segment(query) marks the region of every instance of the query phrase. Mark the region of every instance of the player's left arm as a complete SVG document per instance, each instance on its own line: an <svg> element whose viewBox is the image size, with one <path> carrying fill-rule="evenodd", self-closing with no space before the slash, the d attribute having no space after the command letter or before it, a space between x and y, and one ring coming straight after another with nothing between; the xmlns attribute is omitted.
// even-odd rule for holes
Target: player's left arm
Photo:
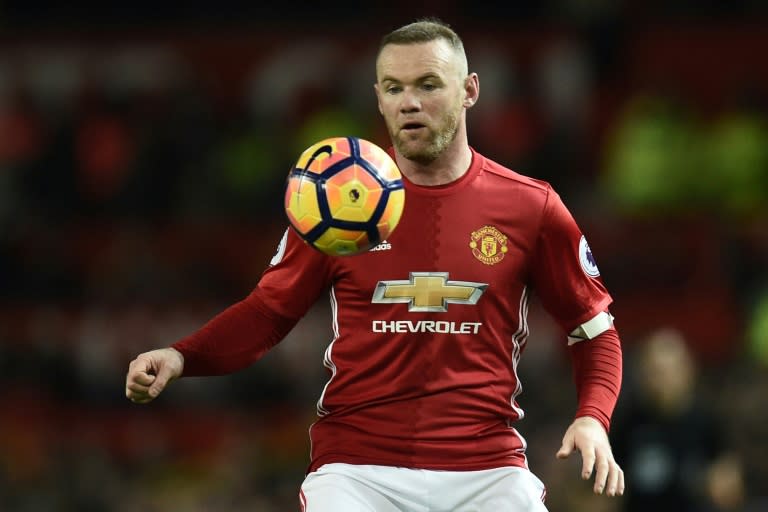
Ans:
<svg viewBox="0 0 768 512"><path fill-rule="evenodd" d="M614 328L610 328L589 339L585 339L570 346L574 375L578 396L578 406L576 417L565 433L557 457L563 459L575 451L581 453L582 462L581 475L583 479L589 479L594 473L595 477L593 489L596 494L622 495L625 489L624 474L614 457L608 435L611 416L617 400L621 383L621 350L618 334Z"/></svg>
<svg viewBox="0 0 768 512"><path fill-rule="evenodd" d="M535 253L531 259L532 281L544 306L568 333L568 349L571 356L578 399L578 408L573 422L568 428L557 456L564 459L575 451L581 452L582 461L582 475L585 479L595 475L594 492L611 495L622 494L624 490L624 475L613 456L608 436L611 417L618 398L622 377L622 357L619 337L608 309L612 299L605 287L586 239L574 219L557 194L550 188L543 211Z"/></svg>

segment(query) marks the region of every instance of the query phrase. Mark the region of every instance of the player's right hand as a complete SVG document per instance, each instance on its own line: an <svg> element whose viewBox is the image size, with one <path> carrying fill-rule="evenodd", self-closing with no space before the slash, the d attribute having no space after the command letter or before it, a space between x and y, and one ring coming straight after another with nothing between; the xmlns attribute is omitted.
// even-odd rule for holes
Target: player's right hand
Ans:
<svg viewBox="0 0 768 512"><path fill-rule="evenodd" d="M181 376L183 372L184 362L183 354L172 348L164 348L143 353L139 355L130 363L126 378L126 397L133 402L141 404L149 402L156 398L171 381Z"/></svg>

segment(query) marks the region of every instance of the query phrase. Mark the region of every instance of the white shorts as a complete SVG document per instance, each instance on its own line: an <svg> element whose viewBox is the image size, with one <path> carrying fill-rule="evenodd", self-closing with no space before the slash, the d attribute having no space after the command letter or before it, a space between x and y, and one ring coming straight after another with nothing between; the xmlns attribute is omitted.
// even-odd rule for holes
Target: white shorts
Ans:
<svg viewBox="0 0 768 512"><path fill-rule="evenodd" d="M545 488L542 482L526 468L508 467L476 471L441 471L370 465L354 465L339 463L322 465L318 470L307 475L301 487L300 498L302 512L518 512L547 512L544 504Z"/></svg>

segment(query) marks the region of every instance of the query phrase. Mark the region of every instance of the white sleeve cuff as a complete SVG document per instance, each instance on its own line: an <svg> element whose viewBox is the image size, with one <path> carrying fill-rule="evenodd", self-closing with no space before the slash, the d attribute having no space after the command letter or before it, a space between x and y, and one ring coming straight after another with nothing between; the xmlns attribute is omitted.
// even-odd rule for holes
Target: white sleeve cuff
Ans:
<svg viewBox="0 0 768 512"><path fill-rule="evenodd" d="M613 322L614 318L608 311L604 311L597 314L596 316L579 326L570 333L568 337L568 344L569 346L581 341L591 339L608 330L613 327Z"/></svg>

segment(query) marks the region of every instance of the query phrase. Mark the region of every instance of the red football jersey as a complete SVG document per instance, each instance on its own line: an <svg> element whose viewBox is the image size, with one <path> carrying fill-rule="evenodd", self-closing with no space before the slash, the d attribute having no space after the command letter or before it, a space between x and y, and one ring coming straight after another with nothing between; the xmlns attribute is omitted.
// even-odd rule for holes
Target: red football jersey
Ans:
<svg viewBox="0 0 768 512"><path fill-rule="evenodd" d="M526 318L530 294L535 292L543 305L567 333L606 309L611 301L580 229L558 196L547 183L517 174L473 151L472 167L458 180L445 186L423 187L406 181L405 213L393 235L365 254L331 258L307 246L292 230L288 230L275 257L252 294L244 302L267 323L270 318L299 319L330 286L334 336L324 355L330 377L318 401L319 420L311 427L311 470L331 461L438 469L471 470L513 465L526 466L525 441L513 427L523 413L515 400L522 387L515 372L529 333ZM249 361L266 351L287 330L255 326L248 339L253 348ZM176 346L190 359L196 374L211 371L195 357L195 337Z"/></svg>

